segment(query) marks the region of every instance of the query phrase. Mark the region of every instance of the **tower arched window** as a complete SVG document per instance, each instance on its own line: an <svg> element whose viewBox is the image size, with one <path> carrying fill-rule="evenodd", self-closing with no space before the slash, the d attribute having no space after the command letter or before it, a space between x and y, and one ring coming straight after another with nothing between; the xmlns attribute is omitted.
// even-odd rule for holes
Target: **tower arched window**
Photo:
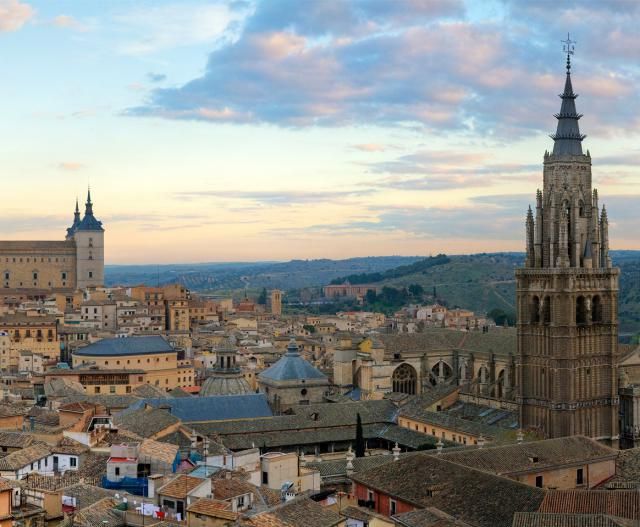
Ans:
<svg viewBox="0 0 640 527"><path fill-rule="evenodd" d="M551 300L550 296L546 296L544 297L543 310L542 308L543 313L542 318L543 318L543 322L546 326L547 325L551 323Z"/></svg>
<svg viewBox="0 0 640 527"><path fill-rule="evenodd" d="M584 204L582 200L580 200L579 203L579 215L580 217L584 217L584 212L585 214L584 208Z"/></svg>
<svg viewBox="0 0 640 527"><path fill-rule="evenodd" d="M583 296L579 296L576 301L576 314L575 316L576 324L583 325L587 323L587 316L586 301Z"/></svg>
<svg viewBox="0 0 640 527"><path fill-rule="evenodd" d="M602 310L602 304L600 296L597 295L592 298L592 307L591 314L592 322L596 323L600 323L603 321Z"/></svg>
<svg viewBox="0 0 640 527"><path fill-rule="evenodd" d="M540 300L538 296L533 296L530 306L530 319L532 324L538 324L540 321Z"/></svg>

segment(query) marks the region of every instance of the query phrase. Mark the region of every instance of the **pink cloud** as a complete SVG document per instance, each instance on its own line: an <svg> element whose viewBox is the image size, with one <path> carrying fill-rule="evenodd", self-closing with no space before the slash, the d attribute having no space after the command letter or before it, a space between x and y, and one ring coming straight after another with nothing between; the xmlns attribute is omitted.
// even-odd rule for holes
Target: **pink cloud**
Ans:
<svg viewBox="0 0 640 527"><path fill-rule="evenodd" d="M76 161L64 161L59 163L58 168L62 170L69 171L76 171L80 170L84 168L84 164L81 163Z"/></svg>
<svg viewBox="0 0 640 527"><path fill-rule="evenodd" d="M353 148L365 152L382 152L386 150L385 145L380 144L376 143L367 143L363 144L359 144L353 145Z"/></svg>
<svg viewBox="0 0 640 527"><path fill-rule="evenodd" d="M83 32L89 29L83 24L73 17L69 15L58 15L52 19L51 23L56 27L70 29Z"/></svg>
<svg viewBox="0 0 640 527"><path fill-rule="evenodd" d="M18 0L0 0L0 32L9 32L16 31L23 27L25 23L31 19L35 15L35 11L29 4L23 3Z"/></svg>

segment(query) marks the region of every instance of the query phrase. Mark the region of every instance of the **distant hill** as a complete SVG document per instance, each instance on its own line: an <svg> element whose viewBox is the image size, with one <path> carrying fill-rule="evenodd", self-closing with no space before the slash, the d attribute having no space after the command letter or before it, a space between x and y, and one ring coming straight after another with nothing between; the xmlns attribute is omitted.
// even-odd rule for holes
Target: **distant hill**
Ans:
<svg viewBox="0 0 640 527"><path fill-rule="evenodd" d="M353 283L374 283L382 287L404 288L414 284L419 285L430 295L435 287L436 298L451 307L460 306L479 312L488 312L495 308L508 312L515 312L515 290L514 269L524 264L524 253L488 253L471 255L440 255L428 258L395 256L354 258L342 260L295 260L284 262L177 264L173 265L105 266L106 285L162 284L180 282L192 290L201 292L222 293L237 292L247 287L253 292L264 288L278 288L289 292L292 299L300 299L302 290L313 290L308 299L317 298L323 285L348 279ZM613 264L621 268L619 304L620 334L640 334L640 251L612 251Z"/></svg>
<svg viewBox="0 0 640 527"><path fill-rule="evenodd" d="M286 290L323 286L338 277L354 274L383 272L389 269L410 264L423 259L423 257L391 256L354 258L339 260L322 259L312 260L294 260L287 262L249 262L185 264L163 265L106 265L105 270L105 281L108 286L144 284L152 285L178 282L195 291L217 292L239 290L247 287L253 290L268 288L276 288Z"/></svg>

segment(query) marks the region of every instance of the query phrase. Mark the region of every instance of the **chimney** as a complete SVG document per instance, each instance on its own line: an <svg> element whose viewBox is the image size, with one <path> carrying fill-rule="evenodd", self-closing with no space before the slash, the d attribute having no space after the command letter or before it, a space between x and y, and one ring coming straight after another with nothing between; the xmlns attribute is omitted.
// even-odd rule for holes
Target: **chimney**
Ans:
<svg viewBox="0 0 640 527"><path fill-rule="evenodd" d="M354 471L353 460L355 457L350 445L346 455L347 464L346 465L346 469L347 475L351 475Z"/></svg>
<svg viewBox="0 0 640 527"><path fill-rule="evenodd" d="M393 454L394 461L397 461L399 458L401 450L399 447L397 442L396 441L395 445L392 450Z"/></svg>

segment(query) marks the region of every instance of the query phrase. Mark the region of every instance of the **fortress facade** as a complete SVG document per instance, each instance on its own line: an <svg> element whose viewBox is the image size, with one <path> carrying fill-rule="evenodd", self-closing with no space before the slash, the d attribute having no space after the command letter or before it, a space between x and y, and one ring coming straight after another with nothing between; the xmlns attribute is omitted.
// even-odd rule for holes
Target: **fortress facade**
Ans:
<svg viewBox="0 0 640 527"><path fill-rule="evenodd" d="M65 239L60 241L0 241L0 262L1 282L3 290L39 290L72 291L85 288L102 286L104 282L104 229L101 222L94 217L90 191L88 191L84 214L81 218L77 200L72 225L68 228Z"/></svg>

